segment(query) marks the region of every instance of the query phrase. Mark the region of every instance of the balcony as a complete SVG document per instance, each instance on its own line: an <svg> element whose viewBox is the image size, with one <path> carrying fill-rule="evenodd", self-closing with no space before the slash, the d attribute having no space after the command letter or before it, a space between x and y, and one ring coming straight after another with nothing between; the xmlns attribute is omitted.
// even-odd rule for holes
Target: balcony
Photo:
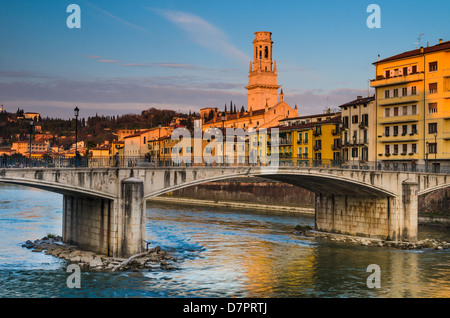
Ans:
<svg viewBox="0 0 450 318"><path fill-rule="evenodd" d="M331 147L333 151L336 151L341 149L341 145L339 144L333 144Z"/></svg>
<svg viewBox="0 0 450 318"><path fill-rule="evenodd" d="M380 87L392 85L396 85L401 84L422 81L424 76L424 72L417 72L417 73L405 75L406 76L400 75L387 78L382 75L377 77L376 79L371 80L371 87L375 88Z"/></svg>
<svg viewBox="0 0 450 318"><path fill-rule="evenodd" d="M279 146L280 145L291 145L292 143L292 139L290 138L280 138Z"/></svg>
<svg viewBox="0 0 450 318"><path fill-rule="evenodd" d="M363 121L363 123L362 121L359 125L359 128L363 129L367 129L368 127L368 123Z"/></svg>

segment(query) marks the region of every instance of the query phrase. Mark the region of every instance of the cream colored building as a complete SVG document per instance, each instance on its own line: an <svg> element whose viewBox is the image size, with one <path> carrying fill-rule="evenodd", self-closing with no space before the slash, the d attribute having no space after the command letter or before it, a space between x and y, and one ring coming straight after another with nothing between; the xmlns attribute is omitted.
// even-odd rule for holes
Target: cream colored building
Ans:
<svg viewBox="0 0 450 318"><path fill-rule="evenodd" d="M340 106L341 110L341 127L336 129L343 131L335 131L335 135L341 135L342 159L355 164L368 164L375 165L376 155L376 131L375 96L366 97L358 96L357 99Z"/></svg>
<svg viewBox="0 0 450 318"><path fill-rule="evenodd" d="M162 137L171 134L173 128L169 127L161 127L161 129L157 128L153 128L148 130L144 130L131 135L125 136L123 140L124 142L124 152L123 150L124 155L128 157L128 156L132 157L134 156L138 157L144 156L149 154L148 142L151 140L158 139L160 135Z"/></svg>

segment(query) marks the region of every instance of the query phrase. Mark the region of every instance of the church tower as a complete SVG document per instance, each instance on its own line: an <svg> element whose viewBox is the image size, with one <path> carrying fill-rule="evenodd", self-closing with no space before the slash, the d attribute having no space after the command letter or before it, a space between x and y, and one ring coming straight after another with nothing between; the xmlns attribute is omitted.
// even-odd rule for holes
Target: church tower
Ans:
<svg viewBox="0 0 450 318"><path fill-rule="evenodd" d="M244 87L248 90L248 109L252 108L253 111L261 109L265 109L266 104L271 107L277 104L277 91L280 86L277 85L277 78L276 61L272 63L272 45L273 43L271 38L272 32L255 32L255 38L253 42L253 62L250 62L249 77L248 87Z"/></svg>

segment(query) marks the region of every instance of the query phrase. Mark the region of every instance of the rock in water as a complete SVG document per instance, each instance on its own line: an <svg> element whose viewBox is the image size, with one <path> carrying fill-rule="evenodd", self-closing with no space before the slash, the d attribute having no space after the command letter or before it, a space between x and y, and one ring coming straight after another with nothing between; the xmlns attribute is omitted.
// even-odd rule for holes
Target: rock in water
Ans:
<svg viewBox="0 0 450 318"><path fill-rule="evenodd" d="M103 263L100 257L98 257L98 256L94 258L89 264L90 267L98 267L103 265Z"/></svg>

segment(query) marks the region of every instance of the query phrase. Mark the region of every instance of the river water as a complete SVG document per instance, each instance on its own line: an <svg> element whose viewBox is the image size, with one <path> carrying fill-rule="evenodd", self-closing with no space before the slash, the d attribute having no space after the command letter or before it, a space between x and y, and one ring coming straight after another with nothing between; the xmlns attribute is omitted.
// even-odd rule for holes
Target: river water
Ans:
<svg viewBox="0 0 450 318"><path fill-rule="evenodd" d="M304 238L291 233L296 224L313 225L314 221L311 216L271 212L251 211L147 203L146 236L153 246L159 245L178 258L177 269L170 271L157 269L147 272L112 272L102 273L85 271L81 273L81 289L69 289L66 284L69 274L65 270L68 263L43 253L35 253L20 246L27 240L41 238L49 233L61 235L62 215L62 195L18 186L0 185L0 297L198 297L256 297L271 298L290 297L450 297L450 250L429 250L407 251L395 249L359 246ZM380 266L381 288L367 288L367 268L371 263ZM450 240L450 230L429 227L420 227L420 238L429 237Z"/></svg>

